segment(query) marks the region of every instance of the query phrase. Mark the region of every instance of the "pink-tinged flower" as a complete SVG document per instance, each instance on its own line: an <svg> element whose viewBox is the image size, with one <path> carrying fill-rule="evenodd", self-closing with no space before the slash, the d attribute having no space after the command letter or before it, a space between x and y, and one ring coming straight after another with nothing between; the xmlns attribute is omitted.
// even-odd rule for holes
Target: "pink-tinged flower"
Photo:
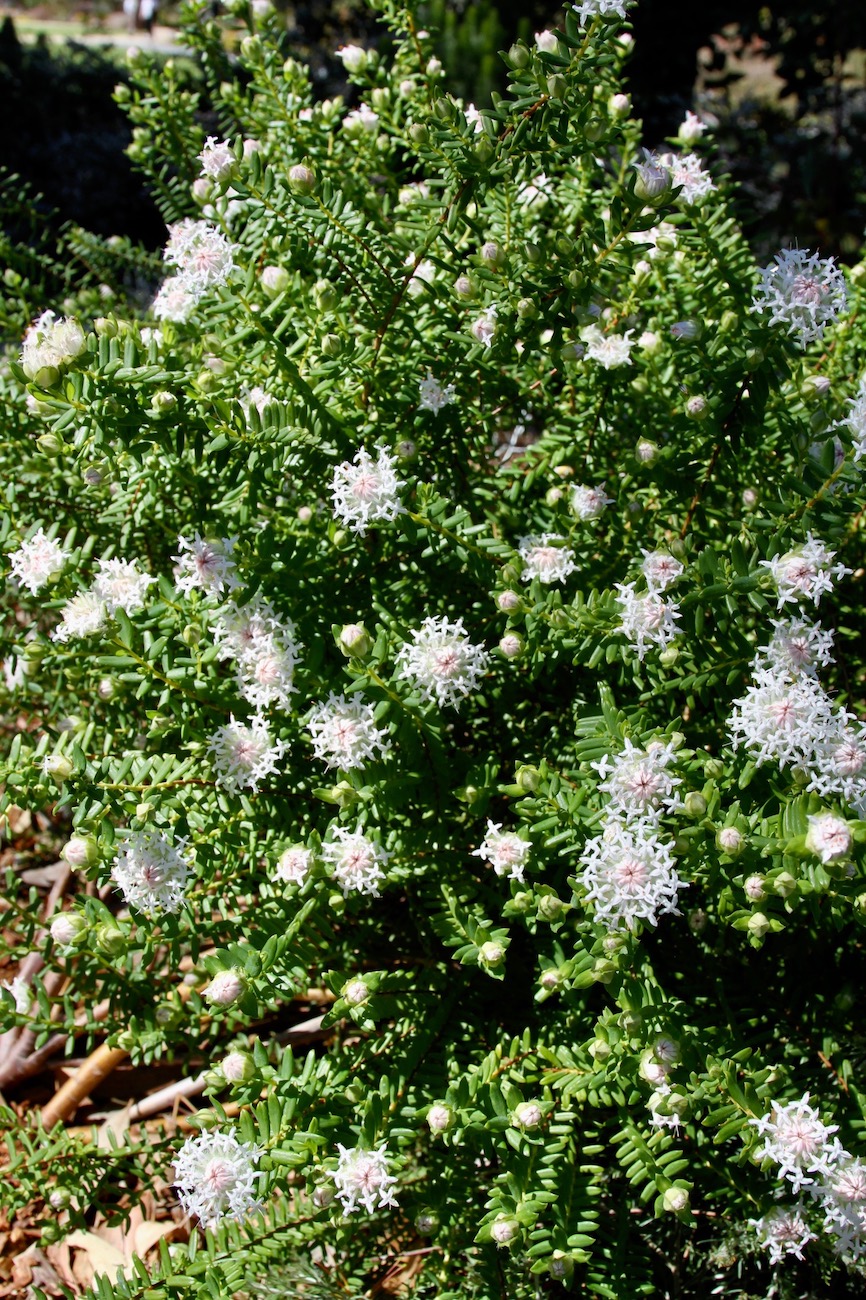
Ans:
<svg viewBox="0 0 866 1300"><path fill-rule="evenodd" d="M226 283L234 268L234 249L226 237L219 231L204 221L187 219L169 227L169 239L164 252L165 261L177 268L176 278L194 295L200 296L208 290Z"/></svg>
<svg viewBox="0 0 866 1300"><path fill-rule="evenodd" d="M236 538L203 539L197 531L191 541L182 535L178 539L179 553L172 557L177 564L174 572L175 584L188 597L195 588L211 596L220 596L237 588L240 584L232 555Z"/></svg>
<svg viewBox="0 0 866 1300"><path fill-rule="evenodd" d="M209 136L206 140L203 150L199 153L198 158L201 163L201 175L217 182L225 181L234 175L237 170L237 161L231 147L227 141L220 141L215 137Z"/></svg>
<svg viewBox="0 0 866 1300"><path fill-rule="evenodd" d="M387 1172L387 1145L383 1144L374 1150L355 1148L349 1149L338 1143L339 1161L333 1177L338 1196L346 1214L354 1213L362 1206L369 1213L373 1213L376 1209L392 1207L398 1205L392 1190L397 1184L397 1179Z"/></svg>
<svg viewBox="0 0 866 1300"><path fill-rule="evenodd" d="M641 569L646 581L648 590L654 593L664 591L681 576L684 571L684 565L667 552L657 551L650 552L642 548L643 561Z"/></svg>
<svg viewBox="0 0 866 1300"><path fill-rule="evenodd" d="M403 510L397 493L406 485L396 474L396 461L384 448L378 448L376 462L365 449L360 449L351 462L344 462L335 468L330 487L335 515L344 525L363 536L372 522L392 522Z"/></svg>
<svg viewBox="0 0 866 1300"><path fill-rule="evenodd" d="M158 320L166 320L178 323L186 323L200 298L191 288L186 280L179 276L171 276L163 282L154 299L151 310Z"/></svg>
<svg viewBox="0 0 866 1300"><path fill-rule="evenodd" d="M403 645L396 656L401 676L409 679L417 688L426 701L437 702L440 706L459 705L460 701L477 688L489 665L489 655L482 645L473 644L463 626L462 618L452 622L445 617L427 617L419 628L411 631L412 643Z"/></svg>
<svg viewBox="0 0 866 1300"><path fill-rule="evenodd" d="M775 254L775 263L761 270L761 283L752 304L752 310L769 314L769 324L785 326L801 347L822 337L826 326L834 321L848 306L844 277L833 258L826 259L799 249L788 249Z"/></svg>
<svg viewBox="0 0 866 1300"><path fill-rule="evenodd" d="M767 569L777 589L778 609L782 608L786 603L809 600L818 606L822 594L832 591L834 583L852 571L840 563L831 564L836 555L809 531L806 542L788 552L760 562L761 567Z"/></svg>
<svg viewBox="0 0 866 1300"><path fill-rule="evenodd" d="M93 585L93 592L104 604L109 615L114 615L120 610L132 615L144 608L148 587L157 580L141 571L136 561L125 561L117 558L98 561L98 572Z"/></svg>
<svg viewBox="0 0 866 1300"><path fill-rule="evenodd" d="M502 825L488 820L486 835L480 847L472 851L473 856L478 856L491 865L498 876L502 876L522 882L524 878L524 868L531 852L531 844L513 832L503 832Z"/></svg>
<svg viewBox="0 0 866 1300"><path fill-rule="evenodd" d="M275 870L276 878L287 883L302 885L306 879L313 865L314 858L313 851L302 845L293 845L282 852Z"/></svg>
<svg viewBox="0 0 866 1300"><path fill-rule="evenodd" d="M805 1246L818 1238L807 1222L802 1204L790 1207L775 1207L760 1219L748 1221L756 1229L761 1246L768 1250L770 1263L775 1264L781 1263L786 1256L791 1255L800 1260L804 1259L803 1252Z"/></svg>
<svg viewBox="0 0 866 1300"><path fill-rule="evenodd" d="M60 574L69 556L56 540L46 536L44 530L40 527L31 538L21 544L20 548L9 555L12 574L22 587L26 587L32 594L37 594L40 589Z"/></svg>
<svg viewBox="0 0 866 1300"><path fill-rule="evenodd" d="M213 757L217 783L233 794L245 789L255 792L264 777L275 772L287 746L283 740L274 741L266 722L260 717L253 718L248 725L231 718L229 723L218 728L208 741L208 748Z"/></svg>
<svg viewBox="0 0 866 1300"><path fill-rule="evenodd" d="M438 414L445 406L455 401L455 385L448 385L444 386L428 371L427 378L419 382L420 397L419 408Z"/></svg>
<svg viewBox="0 0 866 1300"><path fill-rule="evenodd" d="M581 857L582 878L587 900L593 902L596 922L615 930L624 927L633 931L640 920L656 927L660 915L678 913L677 903L678 891L685 886L678 876L675 861L668 845L661 842L655 830L644 822L637 821L630 825L611 820L601 835L587 842Z"/></svg>
<svg viewBox="0 0 866 1300"><path fill-rule="evenodd" d="M773 1100L768 1115L748 1120L763 1138L763 1143L754 1153L756 1159L767 1159L779 1166L779 1176L791 1182L793 1192L798 1193L802 1186L815 1182L813 1175L825 1175L837 1164L842 1152L841 1144L831 1136L837 1132L838 1126L824 1124L818 1112L809 1105L809 1092L800 1099L783 1104Z"/></svg>
<svg viewBox="0 0 866 1300"><path fill-rule="evenodd" d="M375 726L374 706L364 700L356 693L347 698L330 692L327 702L315 706L307 723L316 757L325 762L328 768L334 767L344 771L362 767L373 758L386 756L390 748L388 732Z"/></svg>
<svg viewBox="0 0 866 1300"><path fill-rule="evenodd" d="M225 1218L240 1220L260 1208L255 1195L255 1181L264 1175L255 1169L262 1151L252 1144L238 1141L235 1128L224 1132L205 1131L186 1141L175 1161L175 1184L181 1206L186 1214L198 1217L203 1229L215 1225Z"/></svg>
<svg viewBox="0 0 866 1300"><path fill-rule="evenodd" d="M536 578L544 584L564 582L567 577L576 570L573 553L570 548L563 544L566 539L555 534L545 533L539 536L531 536L520 538L518 544L518 551L523 564L522 580L528 582Z"/></svg>
<svg viewBox="0 0 866 1300"><path fill-rule="evenodd" d="M107 617L107 610L102 600L93 591L85 591L72 598L61 611L62 622L51 632L52 639L58 641L66 641L74 637L82 637L96 634L104 629Z"/></svg>
<svg viewBox="0 0 866 1300"><path fill-rule="evenodd" d="M334 875L344 895L354 892L379 897L379 886L385 879L385 869L391 854L359 831L353 833L342 827L332 827L331 840L322 845L322 859L333 868Z"/></svg>
<svg viewBox="0 0 866 1300"><path fill-rule="evenodd" d="M605 334L596 326L589 326L582 333L586 346L586 356L607 370L631 364L631 335L633 331L629 330L622 334L611 333Z"/></svg>
<svg viewBox="0 0 866 1300"><path fill-rule="evenodd" d="M615 584L618 592L617 601L622 622L613 630L624 634L635 645L639 659L644 659L650 645L654 644L663 649L671 643L679 632L675 622L680 616L677 605L653 591L638 595L633 584Z"/></svg>
<svg viewBox="0 0 866 1300"><path fill-rule="evenodd" d="M824 813L808 816L809 828L806 838L806 848L817 855L825 865L846 857L850 852L853 842L852 832L845 820L831 813Z"/></svg>
<svg viewBox="0 0 866 1300"><path fill-rule="evenodd" d="M187 839L181 839L174 843L159 831L131 831L117 854L111 875L127 903L146 913L176 912L182 904L190 869L188 858L184 855Z"/></svg>
<svg viewBox="0 0 866 1300"><path fill-rule="evenodd" d="M577 485L572 489L570 497L570 507L577 518L583 521L589 521L598 518L608 506L613 503L613 498L608 497L604 489L604 484L593 487L582 485Z"/></svg>
<svg viewBox="0 0 866 1300"><path fill-rule="evenodd" d="M668 772L667 768L675 761L675 752L672 746L654 742L644 750L637 747L626 737L622 750L612 760L606 755L600 760L591 764L605 780L600 781L599 789L609 795L609 809L619 819L630 821L638 820L657 824L661 817L679 809L683 805L675 790L681 783L681 779Z"/></svg>

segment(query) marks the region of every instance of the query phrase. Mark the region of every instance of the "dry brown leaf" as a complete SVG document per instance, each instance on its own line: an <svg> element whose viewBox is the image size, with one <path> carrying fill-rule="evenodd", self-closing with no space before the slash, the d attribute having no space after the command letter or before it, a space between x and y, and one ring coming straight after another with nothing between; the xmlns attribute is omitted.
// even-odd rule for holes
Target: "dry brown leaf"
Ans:
<svg viewBox="0 0 866 1300"><path fill-rule="evenodd" d="M85 1258L79 1257L73 1262L73 1269L78 1280L89 1286L96 1274L106 1274L111 1282L121 1273L126 1276L133 1276L133 1255L143 1259L159 1240L174 1233L177 1226L171 1221L156 1222L144 1220L140 1210L137 1206L131 1213L127 1227L109 1227L104 1224L88 1232L76 1231L66 1238L68 1245L84 1252Z"/></svg>
<svg viewBox="0 0 866 1300"><path fill-rule="evenodd" d="M32 822L31 812L12 803L0 819L0 835L5 835L10 838L18 835L31 828Z"/></svg>

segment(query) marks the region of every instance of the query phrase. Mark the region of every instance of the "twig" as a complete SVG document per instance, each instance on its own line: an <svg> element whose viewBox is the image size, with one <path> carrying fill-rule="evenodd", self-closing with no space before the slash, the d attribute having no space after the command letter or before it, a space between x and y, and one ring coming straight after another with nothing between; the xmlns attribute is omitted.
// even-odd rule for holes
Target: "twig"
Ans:
<svg viewBox="0 0 866 1300"><path fill-rule="evenodd" d="M112 1048L102 1043L88 1058L42 1109L41 1116L43 1127L48 1131L75 1113L80 1103L89 1092L111 1074L114 1070L128 1055L128 1050L120 1048Z"/></svg>

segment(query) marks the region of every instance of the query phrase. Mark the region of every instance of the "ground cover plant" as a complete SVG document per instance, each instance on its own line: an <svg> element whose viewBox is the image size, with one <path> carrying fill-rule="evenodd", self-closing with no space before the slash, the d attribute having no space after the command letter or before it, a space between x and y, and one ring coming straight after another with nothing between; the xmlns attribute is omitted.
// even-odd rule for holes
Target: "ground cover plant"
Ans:
<svg viewBox="0 0 866 1300"><path fill-rule="evenodd" d="M227 79L219 24L204 5L186 9L187 39L199 50L221 134L203 137L195 92L136 52L121 98L134 126L132 150L168 222L163 281L143 315L97 285L130 246L92 240L79 293L33 304L41 268L23 253L7 273L4 321L33 318L3 371L3 800L10 838L29 812L41 836L5 859L0 1119L8 1135L0 1207L39 1226L44 1246L90 1247L104 1225L127 1224L131 1249L96 1268L99 1296L379 1295L493 1297L858 1294L866 1233L862 1034L854 1014L863 968L866 753L861 646L866 405L859 265L847 274L818 252L787 248L760 268L737 229L706 125L689 113L666 153L646 153L622 83L630 46L623 0L588 0L506 56L511 86L489 110L458 102L410 7L376 4L390 41L341 51L357 98L315 103L305 68L280 54L268 10L237 2L245 79ZM108 1114L89 1098L127 1068L171 1071L170 1100L138 1095ZM85 1059L55 1093L28 1100L28 1084L58 1049ZM21 872L59 857L48 900Z"/></svg>

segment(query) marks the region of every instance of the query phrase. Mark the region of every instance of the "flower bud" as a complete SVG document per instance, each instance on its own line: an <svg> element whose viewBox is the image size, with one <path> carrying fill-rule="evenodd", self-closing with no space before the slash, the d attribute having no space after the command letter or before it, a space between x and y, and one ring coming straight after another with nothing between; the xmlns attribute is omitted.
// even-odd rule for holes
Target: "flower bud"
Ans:
<svg viewBox="0 0 866 1300"><path fill-rule="evenodd" d="M293 192L297 194L308 195L312 193L315 187L315 176L312 170L304 164L296 164L290 168L288 175L289 185Z"/></svg>
<svg viewBox="0 0 866 1300"><path fill-rule="evenodd" d="M344 625L339 634L338 647L342 654L348 658L354 658L363 659L369 655L373 646L373 639L363 624L354 623Z"/></svg>
<svg viewBox="0 0 866 1300"><path fill-rule="evenodd" d="M212 201L214 194L214 185L211 179L207 177L199 177L193 183L191 189L192 196L195 202L202 206L206 205Z"/></svg>
<svg viewBox="0 0 866 1300"><path fill-rule="evenodd" d="M46 456L51 457L59 456L64 451L64 444L62 439L56 434L52 432L40 435L36 440L36 444L39 448ZM57 377L51 383L40 381L40 386L46 388L59 379L59 372L55 372Z"/></svg>
<svg viewBox="0 0 866 1300"><path fill-rule="evenodd" d="M461 275L456 280L454 286L455 293L460 297L469 299L475 296L475 287L469 276Z"/></svg>
<svg viewBox="0 0 866 1300"><path fill-rule="evenodd" d="M647 439L639 439L635 447L635 457L640 464L650 466L655 463L658 458L659 452L659 448L657 444Z"/></svg>
<svg viewBox="0 0 866 1300"><path fill-rule="evenodd" d="M677 1214L681 1214L689 1208L690 1201L688 1189L672 1186L665 1191L662 1198L663 1206L666 1211Z"/></svg>
<svg viewBox="0 0 866 1300"><path fill-rule="evenodd" d="M617 973L617 967L613 962L605 958L597 958L592 969L592 980L606 985L612 980Z"/></svg>
<svg viewBox="0 0 866 1300"><path fill-rule="evenodd" d="M516 659L522 655L524 648L524 642L522 637L517 633L512 631L505 634L500 640L499 645L499 649L502 655L508 659Z"/></svg>
<svg viewBox="0 0 866 1300"><path fill-rule="evenodd" d="M429 132L427 126L420 123L415 123L410 126L408 134L412 143L419 147L427 144L429 139Z"/></svg>
<svg viewBox="0 0 866 1300"><path fill-rule="evenodd" d="M325 1185L316 1188L312 1196L313 1203L318 1208L323 1209L328 1207L334 1201L336 1194L336 1189L331 1186Z"/></svg>
<svg viewBox="0 0 866 1300"><path fill-rule="evenodd" d="M496 603L499 610L503 613L509 614L519 609L521 605L521 599L518 593L511 589L507 589L496 596Z"/></svg>
<svg viewBox="0 0 866 1300"><path fill-rule="evenodd" d="M491 1226L491 1237L498 1247L505 1247L516 1238L520 1231L520 1225L516 1218L506 1215L499 1215Z"/></svg>
<svg viewBox="0 0 866 1300"><path fill-rule="evenodd" d="M560 1250L554 1250L548 1264L548 1271L551 1277L556 1280L567 1281L573 1276L575 1264L572 1256Z"/></svg>
<svg viewBox="0 0 866 1300"><path fill-rule="evenodd" d="M699 323L693 320L685 320L674 323L670 328L670 333L673 338L690 341L696 340L700 337L701 331Z"/></svg>
<svg viewBox="0 0 866 1300"><path fill-rule="evenodd" d="M219 971L208 986L204 989L203 995L208 1002L216 1006L228 1006L234 1003L243 996L248 987L245 975L238 968Z"/></svg>
<svg viewBox="0 0 866 1300"><path fill-rule="evenodd" d="M251 1053L245 1050L237 1049L227 1054L221 1063L220 1070L227 1083L234 1084L243 1084L249 1082L254 1076L256 1072L255 1062Z"/></svg>
<svg viewBox="0 0 866 1300"><path fill-rule="evenodd" d="M369 986L363 978L356 978L346 982L341 990L341 995L350 1007L359 1007L368 1000L370 993Z"/></svg>
<svg viewBox="0 0 866 1300"><path fill-rule="evenodd" d="M685 413L687 417L698 421L702 421L708 417L709 410L705 397L698 395L694 395L687 400L685 407Z"/></svg>
<svg viewBox="0 0 866 1300"><path fill-rule="evenodd" d="M290 281L289 273L282 266L268 265L263 268L261 275L261 283L264 290L270 297L276 297L287 289Z"/></svg>
<svg viewBox="0 0 866 1300"><path fill-rule="evenodd" d="M568 88L568 83L566 78L559 73L550 75L547 79L547 88L549 96L554 99L560 99L566 96Z"/></svg>
<svg viewBox="0 0 866 1300"><path fill-rule="evenodd" d="M670 173L657 156L644 149L645 162L634 165L637 174L634 187L634 194L640 200L655 206L661 204L669 196L672 186Z"/></svg>
<svg viewBox="0 0 866 1300"><path fill-rule="evenodd" d="M501 246L494 241L488 241L483 244L480 253L481 259L489 266L496 269L501 268L505 261L505 254Z"/></svg>
<svg viewBox="0 0 866 1300"><path fill-rule="evenodd" d="M75 944L83 939L89 929L89 925L85 917L78 913L72 912L61 912L52 920L49 931L52 939L58 945L67 947Z"/></svg>
<svg viewBox="0 0 866 1300"><path fill-rule="evenodd" d="M537 911L539 919L550 923L554 923L561 919L566 904L555 894L542 894L539 899Z"/></svg>
<svg viewBox="0 0 866 1300"><path fill-rule="evenodd" d="M538 1128L542 1123L544 1116L543 1110L539 1103L532 1101L518 1103L513 1112L511 1118L511 1126L526 1130L532 1130Z"/></svg>
<svg viewBox="0 0 866 1300"><path fill-rule="evenodd" d="M517 304L517 314L520 319L525 320L537 319L539 312L536 304L531 298L521 298Z"/></svg>
<svg viewBox="0 0 866 1300"><path fill-rule="evenodd" d="M42 764L43 773L55 780L58 784L62 784L75 770L74 765L70 759L64 754L45 755Z"/></svg>
<svg viewBox="0 0 866 1300"><path fill-rule="evenodd" d="M533 793L538 790L541 783L541 773L537 767L530 765L521 764L516 768L515 777L515 782L521 789L527 793Z"/></svg>
<svg viewBox="0 0 866 1300"><path fill-rule="evenodd" d="M735 826L728 826L719 829L716 835L716 845L718 849L732 857L737 857L742 853L744 846L744 839L740 831Z"/></svg>
<svg viewBox="0 0 866 1300"><path fill-rule="evenodd" d="M784 899L788 898L792 894L798 889L798 883L791 873L784 871L775 877L772 886L775 893Z"/></svg>
<svg viewBox="0 0 866 1300"><path fill-rule="evenodd" d="M427 1112L426 1121L431 1133L439 1134L446 1132L454 1123L454 1114L450 1107L443 1103L434 1103Z"/></svg>
<svg viewBox="0 0 866 1300"><path fill-rule="evenodd" d="M329 332L324 335L321 342L321 348L323 355L329 358L337 358L343 351L343 341L338 335Z"/></svg>
<svg viewBox="0 0 866 1300"><path fill-rule="evenodd" d="M116 957L125 951L127 944L127 936L125 932L112 922L105 922L97 926L94 935L94 941L97 948L109 956Z"/></svg>
<svg viewBox="0 0 866 1300"><path fill-rule="evenodd" d="M314 288L314 298L317 309L321 312L329 312L334 310L338 302L338 296L336 288L326 280L320 279L316 284Z"/></svg>
<svg viewBox="0 0 866 1300"><path fill-rule="evenodd" d="M99 861L100 857L97 841L93 836L72 836L60 851L60 855L74 870L83 870L94 866Z"/></svg>
<svg viewBox="0 0 866 1300"><path fill-rule="evenodd" d="M703 795L696 791L690 791L685 798L683 807L686 816L695 819L703 818L707 811L707 802Z"/></svg>
<svg viewBox="0 0 866 1300"><path fill-rule="evenodd" d="M556 968L548 968L542 972L539 981L541 988L547 992L552 992L559 988L563 981L562 973Z"/></svg>
<svg viewBox="0 0 866 1300"><path fill-rule="evenodd" d="M345 70L352 75L356 75L365 71L368 65L368 52L364 48L354 44L350 44L339 48L336 52L337 56L342 62Z"/></svg>
<svg viewBox="0 0 866 1300"><path fill-rule="evenodd" d="M608 109L612 117L616 120L620 120L628 117L632 106L630 96L624 93L616 93L609 98L608 103Z"/></svg>
<svg viewBox="0 0 866 1300"><path fill-rule="evenodd" d="M591 1056L596 1062L601 1063L605 1061L611 1056L612 1052L610 1044L604 1039L596 1038L589 1045L588 1051Z"/></svg>
<svg viewBox="0 0 866 1300"><path fill-rule="evenodd" d="M440 1221L438 1217L434 1212L427 1210L423 1210L415 1217L415 1227L420 1236L432 1236L437 1232L440 1225Z"/></svg>
<svg viewBox="0 0 866 1300"><path fill-rule="evenodd" d="M754 937L761 938L770 930L770 923L766 915L761 912L755 912L749 919L747 926L748 933Z"/></svg>
<svg viewBox="0 0 866 1300"><path fill-rule="evenodd" d="M478 955L480 964L484 967L495 970L502 966L505 960L505 949L503 945L496 941L486 941L479 949Z"/></svg>

